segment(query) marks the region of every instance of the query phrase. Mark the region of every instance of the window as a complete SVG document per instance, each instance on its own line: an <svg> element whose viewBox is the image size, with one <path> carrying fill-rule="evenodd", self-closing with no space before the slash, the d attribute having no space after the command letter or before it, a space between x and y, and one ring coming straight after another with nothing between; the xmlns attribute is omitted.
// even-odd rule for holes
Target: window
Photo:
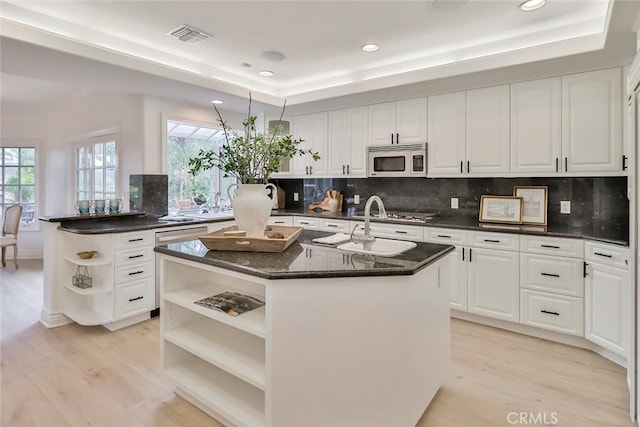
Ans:
<svg viewBox="0 0 640 427"><path fill-rule="evenodd" d="M214 208L219 208L228 206L226 191L229 185L236 182L234 177L224 177L224 173L217 168L201 172L195 178L188 173L188 162L190 158L196 156L201 149L208 150L219 150L225 140L223 129L175 121L167 121L167 170L169 185L168 199L170 207L177 204L181 210L198 209L203 205Z"/></svg>
<svg viewBox="0 0 640 427"><path fill-rule="evenodd" d="M116 134L112 134L93 138L77 143L75 151L76 187L76 200L96 200L116 198L117 187L116 183L117 171Z"/></svg>
<svg viewBox="0 0 640 427"><path fill-rule="evenodd" d="M0 227L3 222L3 217L5 209L11 205L18 203L22 205L23 209L21 225L33 224L35 228L36 216L36 151L34 147L0 147Z"/></svg>

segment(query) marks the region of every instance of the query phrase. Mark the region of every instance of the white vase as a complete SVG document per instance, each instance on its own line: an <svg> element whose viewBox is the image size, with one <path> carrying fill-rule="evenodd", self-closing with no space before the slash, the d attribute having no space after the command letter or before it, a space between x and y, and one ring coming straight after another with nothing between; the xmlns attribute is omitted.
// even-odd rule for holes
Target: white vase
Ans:
<svg viewBox="0 0 640 427"><path fill-rule="evenodd" d="M227 193L231 202L234 217L239 230L244 230L247 237L264 237L264 232L269 219L273 202L268 195L272 191L276 190L274 184L232 184L227 188ZM235 192L230 191L235 188Z"/></svg>

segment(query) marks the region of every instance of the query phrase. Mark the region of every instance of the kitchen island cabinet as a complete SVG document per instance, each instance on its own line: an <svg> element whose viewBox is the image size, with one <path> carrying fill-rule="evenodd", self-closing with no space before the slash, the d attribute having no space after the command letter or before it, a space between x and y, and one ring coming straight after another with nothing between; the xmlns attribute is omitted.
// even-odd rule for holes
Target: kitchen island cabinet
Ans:
<svg viewBox="0 0 640 427"><path fill-rule="evenodd" d="M282 253L263 253L208 251L199 240L156 247L161 264L161 320L163 369L176 385L176 393L224 424L259 426L414 426L445 379L450 357L448 284L441 279L449 267L448 256L453 246L419 243L417 247L395 257L383 257L346 253L334 248L312 244L311 239L329 234L315 231L304 231L299 240ZM224 291L233 291L252 296L266 302L263 306L235 317L193 303Z"/></svg>

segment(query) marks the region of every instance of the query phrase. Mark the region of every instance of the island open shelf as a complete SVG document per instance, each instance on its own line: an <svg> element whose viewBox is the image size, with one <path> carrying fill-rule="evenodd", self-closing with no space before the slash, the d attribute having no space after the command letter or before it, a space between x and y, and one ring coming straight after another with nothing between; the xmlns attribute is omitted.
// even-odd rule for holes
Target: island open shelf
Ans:
<svg viewBox="0 0 640 427"><path fill-rule="evenodd" d="M176 385L176 393L226 425L286 427L362 426L414 426L445 379L449 362L449 287L442 279L452 264L448 254L454 247L419 243L415 251L399 258L367 259L332 248L314 246L305 252L298 243L282 253L254 254L210 251L194 242L188 245L171 245L156 247L161 268L161 348L163 369ZM236 316L195 304L198 300L229 290L264 300L263 306ZM277 278L267 278L272 272Z"/></svg>

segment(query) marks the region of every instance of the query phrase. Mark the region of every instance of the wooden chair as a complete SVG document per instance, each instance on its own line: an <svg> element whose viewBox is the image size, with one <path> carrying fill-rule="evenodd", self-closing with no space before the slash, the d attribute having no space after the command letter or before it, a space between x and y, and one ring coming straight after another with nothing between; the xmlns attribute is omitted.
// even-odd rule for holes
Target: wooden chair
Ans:
<svg viewBox="0 0 640 427"><path fill-rule="evenodd" d="M17 256L17 239L23 207L19 204L15 204L8 207L5 212L2 230L0 237L1 259L2 267L6 267L6 248L9 246L13 246L13 258L16 269L18 269Z"/></svg>

